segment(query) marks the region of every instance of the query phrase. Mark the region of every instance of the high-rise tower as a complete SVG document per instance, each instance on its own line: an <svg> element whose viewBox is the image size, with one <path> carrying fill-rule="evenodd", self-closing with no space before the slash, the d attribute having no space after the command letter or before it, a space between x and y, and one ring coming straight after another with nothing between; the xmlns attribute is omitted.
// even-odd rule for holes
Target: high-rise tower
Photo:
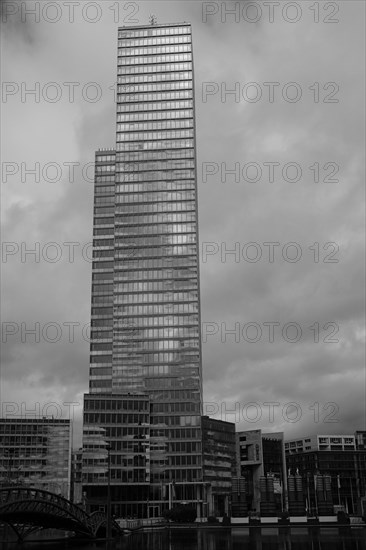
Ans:
<svg viewBox="0 0 366 550"><path fill-rule="evenodd" d="M191 26L187 23L161 25L152 20L152 25L118 28L117 117L116 147L112 150L99 150L96 154L94 214L94 238L92 296L90 391L85 401L84 424L90 431L95 424L105 430L105 438L111 445L111 483L145 484L146 488L136 500L142 505L146 501L157 503L158 510L139 510L135 515L158 514L174 500L202 502L202 434L201 429L202 393L197 199L193 64ZM118 508L119 499L112 496L117 515L131 514L127 506ZM90 485L103 483L100 473L94 478L91 472ZM125 408L126 414L118 416L118 395ZM139 445L127 445L128 438L138 439ZM135 395L136 402L144 405L133 414ZM149 411L139 396L150 399ZM92 472L94 463L91 453L88 463Z"/></svg>

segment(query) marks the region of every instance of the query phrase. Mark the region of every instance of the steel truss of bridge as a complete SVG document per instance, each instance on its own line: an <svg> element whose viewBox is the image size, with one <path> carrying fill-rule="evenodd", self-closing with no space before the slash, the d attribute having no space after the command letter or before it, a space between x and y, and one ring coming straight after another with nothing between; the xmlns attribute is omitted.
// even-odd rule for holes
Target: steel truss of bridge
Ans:
<svg viewBox="0 0 366 550"><path fill-rule="evenodd" d="M13 486L0 488L0 522L9 525L16 534L19 541L24 540L29 534L39 530L50 528L74 532L77 536L94 539L106 534L107 528L107 515L103 512L95 512L88 514L83 509L64 498L51 492L39 489ZM115 521L111 518L111 530L114 535L123 534L123 531Z"/></svg>

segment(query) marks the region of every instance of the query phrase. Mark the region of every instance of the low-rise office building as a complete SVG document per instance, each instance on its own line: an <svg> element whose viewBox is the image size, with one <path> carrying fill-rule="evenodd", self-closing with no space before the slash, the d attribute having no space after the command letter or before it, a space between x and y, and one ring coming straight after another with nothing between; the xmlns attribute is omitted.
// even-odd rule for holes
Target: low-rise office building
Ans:
<svg viewBox="0 0 366 550"><path fill-rule="evenodd" d="M366 502L366 461L365 432L359 431L352 435L321 435L288 441L285 443L287 468L291 473L301 477L306 505L306 509L313 514L319 514L319 495L323 495L320 500L324 500L323 496L327 493L327 507L336 510L339 506L351 514L364 514Z"/></svg>
<svg viewBox="0 0 366 550"><path fill-rule="evenodd" d="M104 509L106 505L109 479L111 496L112 513L118 517L134 516L139 517L148 517L153 514L160 515L160 510L150 510L150 502L152 495L150 488L151 462L150 429L150 401L147 395L98 394L85 394L84 399L84 418L82 460L83 494L88 511L92 512L97 510ZM157 457L155 452L155 464L158 468L156 460L165 461L165 456ZM162 500L160 483L156 490L159 494L158 502ZM159 502L154 506L159 507Z"/></svg>
<svg viewBox="0 0 366 550"><path fill-rule="evenodd" d="M242 515L250 511L260 512L264 516L275 515L287 507L287 479L284 446L284 432L266 433L259 429L239 432L236 435L237 477L234 481L233 502L233 515Z"/></svg>
<svg viewBox="0 0 366 550"><path fill-rule="evenodd" d="M71 454L72 437L70 420L64 419L40 418L0 418L0 484L5 485L23 485L49 491L60 495L66 498L70 498Z"/></svg>

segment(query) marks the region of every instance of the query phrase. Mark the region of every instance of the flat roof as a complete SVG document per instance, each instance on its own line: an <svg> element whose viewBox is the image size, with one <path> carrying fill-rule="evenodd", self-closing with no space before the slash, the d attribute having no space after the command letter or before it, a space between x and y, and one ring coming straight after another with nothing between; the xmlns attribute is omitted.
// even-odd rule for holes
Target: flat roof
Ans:
<svg viewBox="0 0 366 550"><path fill-rule="evenodd" d="M160 27L158 28L165 27L171 27L180 26L184 25L191 26L191 23L187 22L182 22L178 23L156 23L152 24L148 23L144 25L130 25L122 26L118 27L118 30L141 29L150 29Z"/></svg>

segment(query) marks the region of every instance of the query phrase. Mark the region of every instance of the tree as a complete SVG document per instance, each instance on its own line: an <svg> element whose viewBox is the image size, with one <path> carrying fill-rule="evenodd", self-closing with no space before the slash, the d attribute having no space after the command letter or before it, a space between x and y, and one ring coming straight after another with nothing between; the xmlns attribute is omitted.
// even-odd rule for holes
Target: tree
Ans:
<svg viewBox="0 0 366 550"><path fill-rule="evenodd" d="M178 504L171 509L164 512L164 518L171 521L175 522L184 523L191 523L196 520L197 514L195 507L187 504Z"/></svg>

